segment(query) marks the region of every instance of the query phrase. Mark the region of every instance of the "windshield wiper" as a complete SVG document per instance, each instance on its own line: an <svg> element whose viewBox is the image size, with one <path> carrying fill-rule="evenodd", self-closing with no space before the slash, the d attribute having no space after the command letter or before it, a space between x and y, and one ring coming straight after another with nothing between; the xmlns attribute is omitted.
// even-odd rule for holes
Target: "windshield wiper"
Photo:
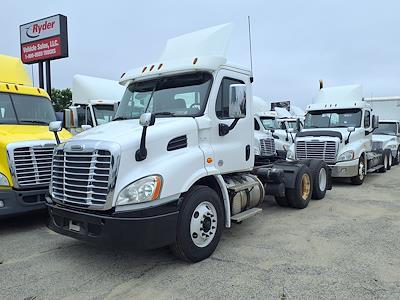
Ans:
<svg viewBox="0 0 400 300"><path fill-rule="evenodd" d="M157 112L153 114L156 116L160 115L163 116L175 116L175 113L170 112L166 111L167 112Z"/></svg>
<svg viewBox="0 0 400 300"><path fill-rule="evenodd" d="M31 123L36 124L49 125L49 123L45 121L31 120L19 120L20 123Z"/></svg>
<svg viewBox="0 0 400 300"><path fill-rule="evenodd" d="M117 117L111 120L114 121L123 120L127 120L131 118L120 116L118 117Z"/></svg>

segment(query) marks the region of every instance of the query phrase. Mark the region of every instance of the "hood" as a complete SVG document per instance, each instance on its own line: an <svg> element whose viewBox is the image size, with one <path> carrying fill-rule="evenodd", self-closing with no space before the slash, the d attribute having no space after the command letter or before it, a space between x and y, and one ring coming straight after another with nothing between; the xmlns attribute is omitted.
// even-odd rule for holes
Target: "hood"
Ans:
<svg viewBox="0 0 400 300"><path fill-rule="evenodd" d="M16 142L24 141L43 140L50 140L54 139L54 133L49 131L48 126L32 125L21 125L17 124L13 125L0 125L0 144L4 146L11 143ZM64 140L73 136L67 131L63 130L59 133L60 139Z"/></svg>
<svg viewBox="0 0 400 300"><path fill-rule="evenodd" d="M373 134L372 137L372 141L381 142L396 141L396 137L395 136L380 134Z"/></svg>
<svg viewBox="0 0 400 300"><path fill-rule="evenodd" d="M143 128L139 123L139 119L130 119L132 120L114 121L100 125L78 134L70 140L72 141L87 140L94 140L118 143L122 149L126 148L139 147ZM185 134L193 130L193 127L197 128L196 122L193 118L187 117L175 117L171 118L156 118L155 125L148 127L146 137L146 145L162 140L168 139L168 141L179 136L180 135Z"/></svg>

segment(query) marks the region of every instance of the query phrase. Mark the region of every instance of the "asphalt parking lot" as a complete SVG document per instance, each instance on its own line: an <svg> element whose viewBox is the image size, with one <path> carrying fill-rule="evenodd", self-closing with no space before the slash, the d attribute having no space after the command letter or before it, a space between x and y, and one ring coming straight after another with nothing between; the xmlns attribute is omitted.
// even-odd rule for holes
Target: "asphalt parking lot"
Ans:
<svg viewBox="0 0 400 300"><path fill-rule="evenodd" d="M210 298L267 298L271 299L318 298L371 298L400 299L400 167L394 167L387 174L370 174L361 188L342 182L337 182L324 200L312 201L307 209L301 210L279 208L273 201L267 200L263 205L263 213L229 229L224 231L219 247L211 258L196 264L189 264L178 260L171 255L168 249L141 251L101 248L52 233L45 226L46 216L42 214L16 218L0 222L0 299L87 299Z"/></svg>

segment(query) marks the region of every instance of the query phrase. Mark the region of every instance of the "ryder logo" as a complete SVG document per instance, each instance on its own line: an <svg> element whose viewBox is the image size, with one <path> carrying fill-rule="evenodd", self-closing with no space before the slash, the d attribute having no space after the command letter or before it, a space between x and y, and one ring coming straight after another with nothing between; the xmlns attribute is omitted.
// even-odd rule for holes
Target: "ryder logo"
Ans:
<svg viewBox="0 0 400 300"><path fill-rule="evenodd" d="M41 33L47 30L53 29L55 27L55 23L57 22L53 21L49 22L50 21L46 21L42 23L36 23L26 28L26 35L30 38L35 38L39 37Z"/></svg>

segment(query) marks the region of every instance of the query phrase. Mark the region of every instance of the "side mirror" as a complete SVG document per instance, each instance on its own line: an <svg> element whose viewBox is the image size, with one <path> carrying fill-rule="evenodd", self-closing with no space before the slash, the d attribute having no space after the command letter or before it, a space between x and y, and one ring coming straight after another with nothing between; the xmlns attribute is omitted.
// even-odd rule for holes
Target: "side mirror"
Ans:
<svg viewBox="0 0 400 300"><path fill-rule="evenodd" d="M67 109L64 109L64 125L66 129L69 129L78 127L78 117L77 108L75 107L71 107Z"/></svg>
<svg viewBox="0 0 400 300"><path fill-rule="evenodd" d="M54 132L60 132L62 129L62 121L54 121L49 123L49 131Z"/></svg>
<svg viewBox="0 0 400 300"><path fill-rule="evenodd" d="M139 123L141 126L146 127L154 125L155 121L155 115L151 113L144 113L140 116Z"/></svg>
<svg viewBox="0 0 400 300"><path fill-rule="evenodd" d="M53 132L56 140L57 144L60 144L60 140L58 134L62 129L62 122L60 121L54 121L49 123L49 131Z"/></svg>
<svg viewBox="0 0 400 300"><path fill-rule="evenodd" d="M350 133L355 131L355 127L347 127L347 131Z"/></svg>
<svg viewBox="0 0 400 300"><path fill-rule="evenodd" d="M93 127L90 125L82 125L81 127L83 131L85 131L90 129Z"/></svg>
<svg viewBox="0 0 400 300"><path fill-rule="evenodd" d="M374 115L372 117L372 128L375 129L379 127L379 117L380 116Z"/></svg>
<svg viewBox="0 0 400 300"><path fill-rule="evenodd" d="M246 116L246 85L244 84L231 84L229 88L229 117L232 118L236 119L243 118Z"/></svg>

